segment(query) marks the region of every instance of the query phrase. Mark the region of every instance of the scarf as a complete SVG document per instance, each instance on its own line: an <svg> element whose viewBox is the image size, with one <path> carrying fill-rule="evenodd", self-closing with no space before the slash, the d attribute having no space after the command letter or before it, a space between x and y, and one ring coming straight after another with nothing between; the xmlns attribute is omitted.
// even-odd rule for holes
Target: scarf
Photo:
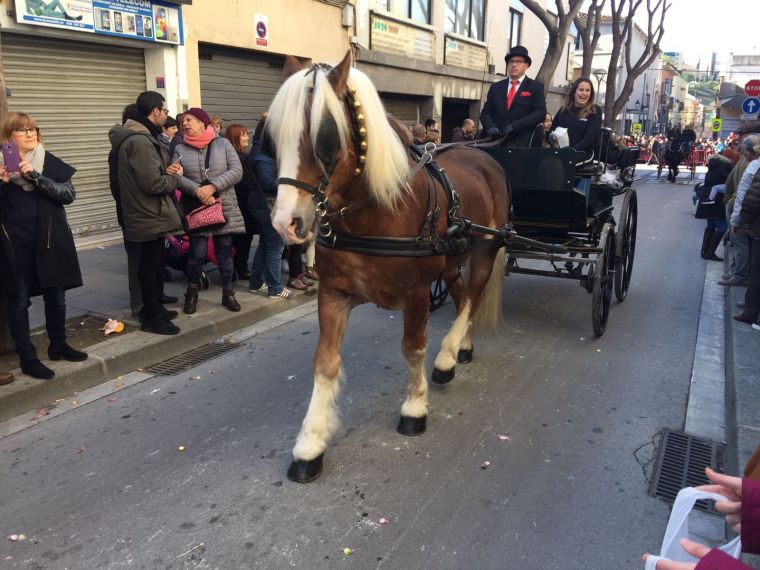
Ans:
<svg viewBox="0 0 760 570"><path fill-rule="evenodd" d="M207 147L213 139L217 136L215 131L210 124L200 136L194 136L187 134L183 134L183 142L199 150Z"/></svg>
<svg viewBox="0 0 760 570"><path fill-rule="evenodd" d="M148 129L152 136L157 139L158 137L163 131L161 126L158 126L153 123L146 117L141 115L138 111L133 115L128 115L128 119L131 119L139 123Z"/></svg>
<svg viewBox="0 0 760 570"><path fill-rule="evenodd" d="M41 174L43 170L45 159L45 151L42 143L38 143L36 147L31 151L27 152L26 156L21 159L24 160L32 166L33 170ZM12 173L10 176L10 181L20 187L25 191L29 192L35 190L35 184L23 176L19 173ZM4 165L4 161L2 156L0 153L0 164Z"/></svg>

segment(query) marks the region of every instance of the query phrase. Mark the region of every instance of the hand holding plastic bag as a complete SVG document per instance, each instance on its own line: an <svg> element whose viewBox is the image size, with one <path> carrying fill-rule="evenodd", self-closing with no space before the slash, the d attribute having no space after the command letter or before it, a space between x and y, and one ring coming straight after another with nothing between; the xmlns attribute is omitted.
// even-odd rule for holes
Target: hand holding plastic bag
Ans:
<svg viewBox="0 0 760 570"><path fill-rule="evenodd" d="M551 138L557 143L558 147L562 148L570 146L569 138L568 129L564 127L556 127L551 134Z"/></svg>

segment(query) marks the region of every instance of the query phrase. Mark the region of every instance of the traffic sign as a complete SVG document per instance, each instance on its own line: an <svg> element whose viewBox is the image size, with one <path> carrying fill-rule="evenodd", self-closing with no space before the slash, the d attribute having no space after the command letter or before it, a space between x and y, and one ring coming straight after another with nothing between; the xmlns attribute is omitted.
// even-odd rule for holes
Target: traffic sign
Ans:
<svg viewBox="0 0 760 570"><path fill-rule="evenodd" d="M760 96L760 79L752 79L745 84L745 93L750 97L756 97Z"/></svg>
<svg viewBox="0 0 760 570"><path fill-rule="evenodd" d="M718 118L712 120L712 124L711 131L714 132L720 132L722 127L722 119Z"/></svg>
<svg viewBox="0 0 760 570"><path fill-rule="evenodd" d="M742 109L744 113L748 115L752 115L757 114L760 110L760 99L753 97L751 97L744 100L742 104Z"/></svg>
<svg viewBox="0 0 760 570"><path fill-rule="evenodd" d="M632 134L634 135L638 135L642 134L643 130L643 126L642 123L636 123L632 125Z"/></svg>

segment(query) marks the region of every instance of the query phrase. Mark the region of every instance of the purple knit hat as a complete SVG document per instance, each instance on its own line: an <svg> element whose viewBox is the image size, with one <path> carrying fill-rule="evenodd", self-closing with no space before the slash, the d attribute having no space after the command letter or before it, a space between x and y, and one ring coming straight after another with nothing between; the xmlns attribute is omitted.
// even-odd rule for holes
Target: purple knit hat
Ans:
<svg viewBox="0 0 760 570"><path fill-rule="evenodd" d="M208 127L211 121L208 113L201 108L194 107L187 110L181 114L189 114L193 116L199 120L204 123L204 127Z"/></svg>

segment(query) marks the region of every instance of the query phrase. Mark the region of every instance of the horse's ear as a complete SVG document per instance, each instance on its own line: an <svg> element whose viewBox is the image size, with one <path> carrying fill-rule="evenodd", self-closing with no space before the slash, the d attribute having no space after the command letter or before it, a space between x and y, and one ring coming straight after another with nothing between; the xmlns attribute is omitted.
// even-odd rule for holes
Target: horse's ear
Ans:
<svg viewBox="0 0 760 570"><path fill-rule="evenodd" d="M352 61L351 51L349 50L341 62L328 73L328 80L334 91L338 94L342 94L345 89L347 83Z"/></svg>
<svg viewBox="0 0 760 570"><path fill-rule="evenodd" d="M286 55L282 74L284 79L286 79L298 72L303 68L301 64L294 56Z"/></svg>

